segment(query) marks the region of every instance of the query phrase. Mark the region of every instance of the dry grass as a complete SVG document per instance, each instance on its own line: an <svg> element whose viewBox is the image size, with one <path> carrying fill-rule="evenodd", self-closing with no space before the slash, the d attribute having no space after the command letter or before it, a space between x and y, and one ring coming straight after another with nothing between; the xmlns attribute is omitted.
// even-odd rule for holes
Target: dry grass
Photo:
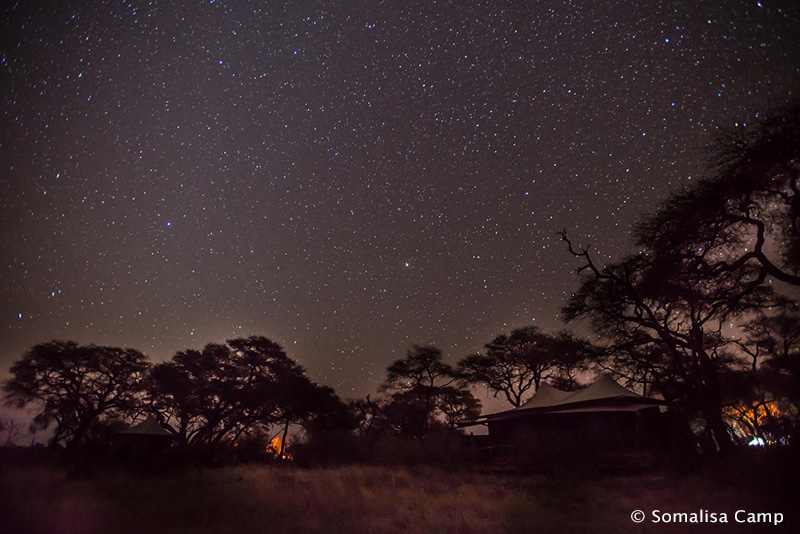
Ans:
<svg viewBox="0 0 800 534"><path fill-rule="evenodd" d="M540 477L503 477L467 472L450 472L429 468L413 469L358 466L307 470L250 466L184 471L161 476L140 476L123 472L111 472L89 479L70 478L65 470L42 463L23 466L4 465L0 477L3 531L19 533L244 533L423 533L648 532L781 532L788 527L794 510L774 501L775 495L698 476L659 479L649 476L585 481L548 479ZM743 525L699 525L693 530L685 525L632 524L629 514L635 509L649 511L655 509L692 512L701 509L731 513L740 508L757 511L782 511L788 520L782 527Z"/></svg>

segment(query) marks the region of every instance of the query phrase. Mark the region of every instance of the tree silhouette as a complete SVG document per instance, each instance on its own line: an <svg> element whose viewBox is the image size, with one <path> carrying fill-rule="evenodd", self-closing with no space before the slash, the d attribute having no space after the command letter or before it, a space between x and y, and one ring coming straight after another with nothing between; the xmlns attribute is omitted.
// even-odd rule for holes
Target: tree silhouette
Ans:
<svg viewBox="0 0 800 534"><path fill-rule="evenodd" d="M631 356L637 364L627 369L651 373L650 378L668 394L698 408L722 451L732 446L722 415L725 380L734 380L732 372L743 360L731 352L732 340L723 336L723 326L767 307L784 305L787 299L774 293L773 278L794 286L800 285L800 130L800 106L793 104L760 120L757 124L726 131L717 138L713 151L714 173L666 200L655 214L644 217L634 231L639 252L603 268L594 264L587 249L575 249L565 233L561 233L571 253L582 260L580 289L572 296L564 310L565 319L589 318L595 331L610 340L617 359Z"/></svg>
<svg viewBox="0 0 800 534"><path fill-rule="evenodd" d="M304 368L287 356L280 345L262 336L228 340L227 345L209 344L200 351L194 350L178 351L172 360L154 366L149 382L152 410L166 428L175 433L183 445L217 445L226 440L236 439L243 434L276 425L282 425L284 446L289 425L302 422L335 406L333 390L318 386L306 377Z"/></svg>
<svg viewBox="0 0 800 534"><path fill-rule="evenodd" d="M800 286L800 100L768 113L752 125L737 124L732 128L721 130L711 148L711 157L715 172L669 198L654 215L644 219L636 228L637 239L660 261L674 262L674 258L691 259L692 267L711 277L739 277L743 266L751 267L740 283L763 283L770 277L795 286Z"/></svg>
<svg viewBox="0 0 800 534"><path fill-rule="evenodd" d="M565 331L552 335L543 332L535 326L530 326L513 330L510 335L500 334L491 342L485 345L486 353L467 356L458 363L458 374L465 383L486 385L497 396L502 393L512 406L520 407L527 392L535 392L543 381L551 380L563 389L572 389L575 384L575 372L583 368L590 352L588 343Z"/></svg>
<svg viewBox="0 0 800 534"><path fill-rule="evenodd" d="M731 448L732 442L722 416L722 395L719 371L730 364L730 354L722 350L727 342L719 333L723 323L731 318L769 304L772 296L770 287L740 282L754 266L742 265L736 277L709 277L704 273L667 262L648 254L637 254L602 268L595 265L587 250L576 251L564 232L561 237L568 243L569 250L583 261L581 287L571 297L563 311L566 321L584 317L590 319L593 329L613 343L609 351L632 355L652 353L665 355L663 365L689 398L689 402L700 410L720 449L726 451Z"/></svg>
<svg viewBox="0 0 800 534"><path fill-rule="evenodd" d="M442 362L442 351L436 347L414 345L407 353L405 358L394 361L387 369L387 377L381 389L394 389L405 390L421 388L434 388L452 383L454 379L454 370L450 365Z"/></svg>
<svg viewBox="0 0 800 534"><path fill-rule="evenodd" d="M405 396L407 402L412 396L421 402L425 412L431 414L435 406L435 398L438 394L441 387L447 386L455 381L455 370L448 364L442 362L442 351L434 346L423 346L413 345L404 359L395 360L387 369L387 376L381 388L382 391L392 391L413 394Z"/></svg>
<svg viewBox="0 0 800 534"><path fill-rule="evenodd" d="M757 369L763 365L782 377L785 384L787 394L792 396L794 401L800 401L800 311L795 307L780 308L777 313L758 315L745 324L743 328L745 336L739 343L741 347L752 359L752 369Z"/></svg>
<svg viewBox="0 0 800 534"><path fill-rule="evenodd" d="M208 344L201 351L189 350L176 352L171 361L155 365L150 373L149 386L154 414L166 429L174 432L182 445L209 444L217 443L236 427L240 420L240 413L237 406L236 391L242 369L237 369L232 360L232 353L226 345Z"/></svg>
<svg viewBox="0 0 800 534"><path fill-rule="evenodd" d="M431 389L417 389L413 388L394 393L388 402L382 404L379 420L398 434L406 438L420 438L426 435L430 426L435 406L434 402L438 394L438 388L434 394Z"/></svg>
<svg viewBox="0 0 800 534"><path fill-rule="evenodd" d="M475 398L469 390L448 386L441 389L438 397L437 408L443 415L447 424L453 429L459 423L473 420L480 416L481 410L481 403L479 399Z"/></svg>
<svg viewBox="0 0 800 534"><path fill-rule="evenodd" d="M373 445L390 426L383 414L384 403L380 401L373 401L368 394L365 399L356 400L351 402L350 407L355 417L359 438L368 445Z"/></svg>
<svg viewBox="0 0 800 534"><path fill-rule="evenodd" d="M452 425L466 416L479 415L479 403L468 390L460 389L450 386L457 381L457 373L453 367L443 362L441 350L435 347L414 345L407 353L405 358L397 360L387 368L387 377L379 390L392 393L388 402L379 404L369 403L361 408L379 408L372 412L369 423L370 428L377 426L377 432L388 427L406 437L421 437L427 434L432 422L437 415L443 415Z"/></svg>
<svg viewBox="0 0 800 534"><path fill-rule="evenodd" d="M293 441L291 448L292 459L299 465L319 465L348 463L361 459L366 450L362 445L367 444L367 439L362 440L363 435L359 435L361 418L353 402L344 403L330 387L320 386L315 388L316 396L314 411L302 420L303 438Z"/></svg>
<svg viewBox="0 0 800 534"><path fill-rule="evenodd" d="M743 326L744 335L737 343L751 359L747 383L749 395L738 407L739 415L743 416L756 435L768 441L776 442L797 434L800 429L800 416L797 411L800 404L800 315L797 308L793 306L755 316Z"/></svg>
<svg viewBox="0 0 800 534"><path fill-rule="evenodd" d="M4 433L6 434L1 446L12 446L16 444L16 440L22 438L25 434L22 429L18 420L11 418L0 418L0 436Z"/></svg>
<svg viewBox="0 0 800 534"><path fill-rule="evenodd" d="M11 369L12 377L3 384L6 395L6 402L18 408L34 405L39 410L33 421L32 429L45 429L55 422L56 429L50 445L65 441L68 449L73 449L85 436L91 425L104 415L125 414L135 409L140 400L144 377L149 367L146 357L140 352L133 349L92 345L80 346L74 342L54 341L33 346Z"/></svg>

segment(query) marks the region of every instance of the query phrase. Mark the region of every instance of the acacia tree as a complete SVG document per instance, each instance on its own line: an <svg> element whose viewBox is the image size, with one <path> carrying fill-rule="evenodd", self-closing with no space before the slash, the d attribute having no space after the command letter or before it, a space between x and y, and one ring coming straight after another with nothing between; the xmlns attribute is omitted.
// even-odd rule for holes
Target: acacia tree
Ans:
<svg viewBox="0 0 800 534"><path fill-rule="evenodd" d="M378 405L379 409L370 425L378 424L379 429L389 427L406 437L421 437L427 434L432 421L437 414L442 414L450 421L455 422L463 416L473 414L479 407L479 403L468 390L451 387L457 381L457 374L454 368L442 361L442 351L436 347L414 345L407 353L405 358L397 360L387 368L387 377L379 390L392 393L389 401Z"/></svg>
<svg viewBox="0 0 800 534"><path fill-rule="evenodd" d="M150 375L149 386L153 413L165 429L175 433L180 443L184 445L209 444L217 443L227 434L233 430L238 422L239 413L235 396L237 376L241 370L235 368L230 350L226 345L208 344L200 351L191 349L177 352L171 361L155 365Z"/></svg>
<svg viewBox="0 0 800 534"><path fill-rule="evenodd" d="M312 396L308 401L307 416L302 420L307 442L318 441L322 442L335 440L348 441L355 437L354 433L358 428L357 414L352 403L346 403L341 400L331 387L325 386L316 386L313 391Z"/></svg>
<svg viewBox="0 0 800 534"><path fill-rule="evenodd" d="M564 311L568 320L589 317L595 330L612 341L612 348L632 354L663 355L656 368L662 367L662 379L671 381L702 413L721 450L728 450L732 445L721 411L724 381L733 375L730 371L743 362L729 350L732 342L723 335L723 324L746 317L767 306L783 304L785 300L774 296L772 278L796 286L800 285L800 143L800 106L795 103L776 113L770 113L754 125L728 130L718 137L713 148L714 173L668 199L655 214L644 218L634 232L640 252L601 269L593 263L586 249L575 250L564 231L562 235L572 253L583 261L579 271L583 276L579 291L573 295Z"/></svg>
<svg viewBox="0 0 800 534"><path fill-rule="evenodd" d="M431 394L431 390L412 389L394 392L389 399L381 404L378 417L380 425L390 429L401 436L407 438L421 438L427 434L433 417L435 406L434 402L438 395Z"/></svg>
<svg viewBox="0 0 800 534"><path fill-rule="evenodd" d="M597 355L597 348L585 339L578 336L567 330L560 330L552 334L546 334L544 345L553 357L554 366L547 379L550 384L564 391L574 390L578 385L576 377L579 372L587 370Z"/></svg>
<svg viewBox="0 0 800 534"><path fill-rule="evenodd" d="M747 370L739 374L744 375L740 389L748 393L730 411L757 436L767 441L777 442L788 438L800 428L800 416L797 411L800 406L800 314L795 306L755 316L743 326L744 336L736 343L751 360Z"/></svg>
<svg viewBox="0 0 800 534"><path fill-rule="evenodd" d="M751 266L750 277L762 282L768 277L800 287L800 100L765 114L757 123L721 130L711 147L711 161L715 172L668 199L655 214L643 220L637 230L638 237L659 260L678 257L691 260L694 268L711 277L733 277L745 265Z"/></svg>
<svg viewBox="0 0 800 534"><path fill-rule="evenodd" d="M260 335L229 340L226 345L208 344L201 351L189 350L177 352L171 361L156 365L151 373L150 390L153 411L165 428L174 432L184 445L217 445L225 439L235 439L244 433L276 424L282 424L284 445L289 424L301 422L330 405L329 395L305 376L305 369L287 356L278 344Z"/></svg>
<svg viewBox="0 0 800 534"><path fill-rule="evenodd" d="M383 415L383 406L381 402L371 400L369 395L364 399L355 400L351 402L350 406L355 417L359 438L369 445L374 444L389 427Z"/></svg>
<svg viewBox="0 0 800 534"><path fill-rule="evenodd" d="M135 409L141 400L140 396L144 386L144 377L149 368L146 357L138 350L94 345L80 346L75 342L53 341L35 345L10 369L12 377L3 384L7 403L18 408L36 406L38 410L32 425L33 429L45 429L55 423L55 432L50 445L64 441L68 449L73 449L86 435L91 425L102 416L126 414Z"/></svg>
<svg viewBox="0 0 800 534"><path fill-rule="evenodd" d="M458 370L465 384L480 384L484 385L494 392L495 397L502 393L510 404L515 407L519 407L522 403L523 397L533 387L534 379L533 372L526 366L522 364L516 354L510 351L499 351L495 350L487 354L475 354L467 356L458 363Z"/></svg>
<svg viewBox="0 0 800 534"><path fill-rule="evenodd" d="M561 233L572 253L584 262L578 270L582 273L581 287L571 297L563 311L566 321L584 317L589 319L595 331L612 342L611 352L626 349L631 356L638 352L629 349L649 347L665 356L665 366L673 382L677 381L690 403L701 411L707 426L722 451L728 451L733 445L722 415L722 395L719 372L731 364L730 354L722 350L727 341L719 334L723 324L730 319L770 303L771 290L752 278L753 266L744 264L735 272L726 277L710 277L689 265L692 259L683 259L677 264L644 253L627 257L617 263L600 268L594 264L587 250L575 250L565 233Z"/></svg>
<svg viewBox="0 0 800 534"><path fill-rule="evenodd" d="M16 442L16 440L21 438L25 435L18 421L12 418L0 418L0 435L4 433L6 434L5 440L3 441L1 446L13 446Z"/></svg>
<svg viewBox="0 0 800 534"><path fill-rule="evenodd" d="M335 395L331 396L333 392L314 383L306 375L303 367L287 356L280 345L262 336L250 336L252 337L229 340L228 344L233 351L233 358L237 366L245 370L242 374L244 378L239 380L238 401L240 416L239 428L244 430L253 425L279 424L283 426L281 451L285 450L289 426L293 424L303 424L313 416L335 408Z"/></svg>
<svg viewBox="0 0 800 534"><path fill-rule="evenodd" d="M405 358L394 361L387 369L386 379L380 389L383 391L412 392L422 400L425 411L429 413L433 410L435 404L434 400L441 387L447 386L455 381L455 372L451 365L442 362L442 351L434 346L422 346L414 345L407 353Z"/></svg>
<svg viewBox="0 0 800 534"><path fill-rule="evenodd" d="M646 341L638 342L639 340L615 346L612 351L600 351L596 354L595 363L597 367L605 373L609 373L620 379L626 387L638 391L644 396L650 397L657 392L662 394L667 402L673 403L681 397L683 388L675 386L669 355L660 347Z"/></svg>
<svg viewBox="0 0 800 534"><path fill-rule="evenodd" d="M458 374L465 384L480 384L485 385L494 392L495 396L502 394L512 406L518 407L522 404L524 396L530 391L536 391L544 380L554 381L560 388L571 389L575 386L575 373L584 367L590 352L588 343L566 331L559 332L554 335L545 333L535 326L530 326L513 330L510 335L500 334L491 342L485 345L485 354L476 354L468 356L458 363Z"/></svg>
<svg viewBox="0 0 800 534"><path fill-rule="evenodd" d="M447 424L453 429L460 423L473 420L480 416L481 410L481 403L479 399L475 398L469 390L456 388L457 387L447 386L440 391L437 402L437 407L444 417Z"/></svg>
<svg viewBox="0 0 800 534"><path fill-rule="evenodd" d="M788 386L787 394L791 395L795 401L800 401L800 311L796 307L780 309L777 313L758 315L745 324L743 328L745 334L739 345L752 359L752 370L759 369L762 365L783 376Z"/></svg>

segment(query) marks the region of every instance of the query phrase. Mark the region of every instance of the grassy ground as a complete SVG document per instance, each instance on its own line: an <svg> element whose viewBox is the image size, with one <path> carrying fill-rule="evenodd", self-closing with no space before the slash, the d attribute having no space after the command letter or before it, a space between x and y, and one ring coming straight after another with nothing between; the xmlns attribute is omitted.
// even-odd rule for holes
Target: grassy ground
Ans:
<svg viewBox="0 0 800 534"><path fill-rule="evenodd" d="M797 516L786 478L759 468L712 470L683 477L650 475L583 480L572 477L496 476L476 472L358 466L304 470L282 467L246 466L212 469L188 469L164 475L143 476L125 472L104 471L91 477L73 476L52 461L20 462L6 459L0 463L0 528L3 532L82 533L317 533L425 533L646 532L797 532ZM652 523L652 510L678 512L726 512L730 523L697 525ZM757 512L783 512L783 524L736 524L732 514L739 509ZM637 508L648 515L643 523L634 525L629 516Z"/></svg>

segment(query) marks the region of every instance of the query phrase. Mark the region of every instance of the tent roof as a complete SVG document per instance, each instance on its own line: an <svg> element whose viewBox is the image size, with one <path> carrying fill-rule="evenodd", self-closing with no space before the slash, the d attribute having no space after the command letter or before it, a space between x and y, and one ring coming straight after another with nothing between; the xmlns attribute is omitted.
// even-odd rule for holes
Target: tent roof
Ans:
<svg viewBox="0 0 800 534"><path fill-rule="evenodd" d="M555 405L560 403L573 394L573 392L567 392L557 389L546 382L541 384L534 395L527 401L516 409L518 410L536 408Z"/></svg>
<svg viewBox="0 0 800 534"><path fill-rule="evenodd" d="M586 388L569 394L562 400L569 403L583 402L620 397L628 397L636 399L645 399L647 398L627 389L619 384L608 374L602 374L595 382Z"/></svg>
<svg viewBox="0 0 800 534"><path fill-rule="evenodd" d="M148 417L146 420L125 430L118 432L121 434L135 434L140 435L163 436L171 437L172 435L160 425L157 422L153 417Z"/></svg>
<svg viewBox="0 0 800 534"><path fill-rule="evenodd" d="M645 397L627 389L619 384L609 374L603 374L595 382L584 389L572 392L561 391L544 382L530 400L519 407L514 409L484 416L486 420L507 419L535 413L565 413L611 411L637 411L645 408L666 404L663 400Z"/></svg>

